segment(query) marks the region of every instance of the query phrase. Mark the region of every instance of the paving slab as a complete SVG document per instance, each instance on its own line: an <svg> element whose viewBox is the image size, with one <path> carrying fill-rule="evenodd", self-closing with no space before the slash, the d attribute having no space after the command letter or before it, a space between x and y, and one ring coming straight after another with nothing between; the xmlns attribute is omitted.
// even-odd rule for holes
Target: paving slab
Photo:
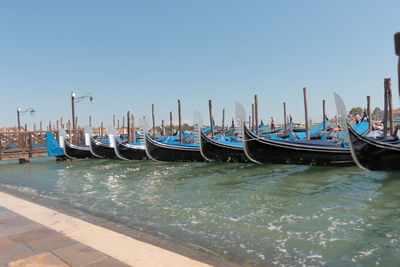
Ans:
<svg viewBox="0 0 400 267"><path fill-rule="evenodd" d="M105 258L107 259L104 259L95 263L87 265L86 267L121 267L128 267L130 266L114 259L110 258Z"/></svg>
<svg viewBox="0 0 400 267"><path fill-rule="evenodd" d="M52 251L54 254L67 263L72 266L81 266L85 265L94 264L100 261L109 258L104 254L99 252L89 247L79 243L70 246L57 249Z"/></svg>
<svg viewBox="0 0 400 267"><path fill-rule="evenodd" d="M29 247L23 244L17 244L17 243L10 247L0 249L0 263L7 263L7 262L27 257L33 255L34 253Z"/></svg>
<svg viewBox="0 0 400 267"><path fill-rule="evenodd" d="M75 240L68 238L63 235L59 234L55 234L57 235L51 235L44 238L38 240L34 240L26 243L34 252L42 252L49 251L63 247L69 246L77 243Z"/></svg>
<svg viewBox="0 0 400 267"><path fill-rule="evenodd" d="M44 266L65 267L69 267L69 265L68 265L60 259L54 255L48 252L44 253L38 254L32 256L13 261L7 263L8 267L26 267L30 266L32 267L37 266L37 267L41 266L46 267Z"/></svg>

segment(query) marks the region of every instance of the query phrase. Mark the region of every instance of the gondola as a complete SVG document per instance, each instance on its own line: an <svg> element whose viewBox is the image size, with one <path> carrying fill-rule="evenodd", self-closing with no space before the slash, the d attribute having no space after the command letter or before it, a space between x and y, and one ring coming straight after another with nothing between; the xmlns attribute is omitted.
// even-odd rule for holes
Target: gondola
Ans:
<svg viewBox="0 0 400 267"><path fill-rule="evenodd" d="M349 134L351 144L350 144L352 152L353 157L358 166L364 169L375 171L400 171L400 141L395 139L389 139L377 140L370 138L365 137L359 134L348 124L347 126Z"/></svg>
<svg viewBox="0 0 400 267"><path fill-rule="evenodd" d="M69 158L98 158L93 154L91 153L90 148L89 146L84 146L76 145L72 144L66 140L64 140L64 149L65 155Z"/></svg>
<svg viewBox="0 0 400 267"><path fill-rule="evenodd" d="M118 158L112 145L103 143L91 137L90 140L90 152L95 156L99 158L115 159L119 159Z"/></svg>
<svg viewBox="0 0 400 267"><path fill-rule="evenodd" d="M206 136L202 131L200 134L200 150L201 154L207 161L214 162L239 162L244 163L249 161L245 155L242 142L222 142L216 141Z"/></svg>
<svg viewBox="0 0 400 267"><path fill-rule="evenodd" d="M146 153L144 144L135 144L125 143L121 142L118 138L115 138L115 145L114 149L116 154L118 158L126 160L139 160L148 159L148 157Z"/></svg>
<svg viewBox="0 0 400 267"><path fill-rule="evenodd" d="M150 137L147 133L145 136L146 148L146 152L149 158L153 160L160 161L186 162L203 162L205 161L200 152L198 144L171 144L159 142L152 139Z"/></svg>
<svg viewBox="0 0 400 267"><path fill-rule="evenodd" d="M350 149L341 147L325 140L298 140L294 141L276 140L271 140L260 138L254 134L244 126L244 150L247 157L252 161L258 163L292 164L300 165L347 166L355 164L350 153Z"/></svg>
<svg viewBox="0 0 400 267"><path fill-rule="evenodd" d="M344 129L350 138L349 143L352 155L354 160L359 167L367 170L376 171L396 171L400 170L400 141L396 138L389 137L379 140L366 137L357 132L347 121L347 112L346 107L341 97L335 93L334 95L338 114L339 114L339 119L342 121L342 125L345 125Z"/></svg>

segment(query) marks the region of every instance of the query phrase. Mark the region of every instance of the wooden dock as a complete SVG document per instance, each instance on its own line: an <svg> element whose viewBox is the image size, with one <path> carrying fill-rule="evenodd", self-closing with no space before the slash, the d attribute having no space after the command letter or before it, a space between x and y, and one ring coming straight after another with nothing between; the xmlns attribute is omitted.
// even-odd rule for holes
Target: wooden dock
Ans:
<svg viewBox="0 0 400 267"><path fill-rule="evenodd" d="M15 132L4 132L0 133L0 160L18 160L22 163L30 161L30 158L39 157L47 157L46 137L46 131L17 131ZM52 131L55 135L58 140L58 131Z"/></svg>

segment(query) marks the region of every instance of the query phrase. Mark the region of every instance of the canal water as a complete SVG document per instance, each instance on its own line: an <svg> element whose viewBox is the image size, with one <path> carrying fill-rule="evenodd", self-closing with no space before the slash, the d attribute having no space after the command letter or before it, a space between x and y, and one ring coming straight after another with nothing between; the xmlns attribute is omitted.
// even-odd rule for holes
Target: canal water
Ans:
<svg viewBox="0 0 400 267"><path fill-rule="evenodd" d="M216 255L225 260L248 266L283 265L303 265L366 266L370 265L397 266L400 262L400 173L366 172L354 167L339 168L284 165L187 163L163 163L147 161L129 162L110 160L78 160L70 162L56 162L52 159L40 159L24 165L0 162L0 189L15 192L31 199L42 199L54 204L58 203L94 216L123 225L130 229L140 230L165 239Z"/></svg>

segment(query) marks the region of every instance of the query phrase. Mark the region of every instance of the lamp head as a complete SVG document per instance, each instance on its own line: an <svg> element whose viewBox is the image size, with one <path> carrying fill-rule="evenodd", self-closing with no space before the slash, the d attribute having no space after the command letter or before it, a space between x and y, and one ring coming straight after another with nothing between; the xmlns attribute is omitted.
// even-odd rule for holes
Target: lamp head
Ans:
<svg viewBox="0 0 400 267"><path fill-rule="evenodd" d="M32 109L28 112L30 112L30 115L33 115L31 116L35 115L36 111L33 109Z"/></svg>
<svg viewBox="0 0 400 267"><path fill-rule="evenodd" d="M94 99L91 95L89 99L91 104L95 103L94 102Z"/></svg>
<svg viewBox="0 0 400 267"><path fill-rule="evenodd" d="M71 97L75 98L76 96L76 95L73 91L71 94Z"/></svg>

